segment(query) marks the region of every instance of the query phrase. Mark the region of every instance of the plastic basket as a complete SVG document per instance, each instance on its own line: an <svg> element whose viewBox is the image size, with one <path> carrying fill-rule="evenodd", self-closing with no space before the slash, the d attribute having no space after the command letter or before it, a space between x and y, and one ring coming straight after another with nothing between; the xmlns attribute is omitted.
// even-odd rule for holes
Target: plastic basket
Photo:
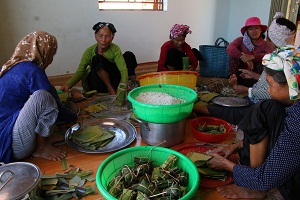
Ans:
<svg viewBox="0 0 300 200"><path fill-rule="evenodd" d="M148 73L137 77L137 79L140 83L140 86L144 86L152 84L171 84L183 86L193 89L196 87L198 72L192 71L166 71L164 72L158 72Z"/></svg>
<svg viewBox="0 0 300 200"><path fill-rule="evenodd" d="M110 180L114 178L116 172L122 168L124 164L131 166L133 166L133 156L141 156L143 157L148 156L150 160L153 160L155 165L160 165L172 154L178 157L177 166L189 174L188 185L188 193L179 200L189 200L197 193L199 186L200 182L200 178L199 173L196 167L192 161L188 158L182 154L174 150L162 147L144 146L139 146L137 147L133 147L122 150L113 154L103 161L99 167L97 171L96 178L96 184L100 192L106 200L118 200L107 192L106 187Z"/></svg>
<svg viewBox="0 0 300 200"><path fill-rule="evenodd" d="M180 121L186 118L192 111L194 103L198 97L197 93L193 90L187 87L174 85L164 84L153 84L151 85L138 87L129 92L128 99L132 104L134 114L139 118L145 121L155 123L172 123ZM180 104L166 105L157 105L147 104L134 100L141 92L161 92L169 94L174 97L180 98L185 100L185 102Z"/></svg>

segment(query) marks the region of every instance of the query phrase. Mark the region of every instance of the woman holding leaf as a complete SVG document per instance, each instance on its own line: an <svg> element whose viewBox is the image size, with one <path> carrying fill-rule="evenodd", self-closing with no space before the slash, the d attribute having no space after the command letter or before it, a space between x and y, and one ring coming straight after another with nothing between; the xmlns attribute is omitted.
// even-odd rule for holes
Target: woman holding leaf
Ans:
<svg viewBox="0 0 300 200"><path fill-rule="evenodd" d="M66 92L81 80L84 91L96 90L101 93L108 93L112 95L118 94L122 90L127 89L128 79L128 75L130 79L134 79L135 75L135 69L137 66L137 62L135 56L132 52L126 51L123 55L120 48L117 44L113 43L116 31L115 27L112 23L104 22L97 22L93 27L95 38L97 43L87 48L83 54L78 68L74 75L60 88ZM125 95L123 98L125 99Z"/></svg>
<svg viewBox="0 0 300 200"><path fill-rule="evenodd" d="M66 152L51 145L59 140L63 140L63 136L57 137L51 135L51 127L57 119L66 122L76 122L77 116L64 108L61 104L56 92L53 88L48 79L45 70L52 62L57 49L57 42L55 37L46 32L41 31L37 31L29 34L22 39L18 44L12 56L0 69L0 158L0 162L8 163L12 161L23 159L29 156L39 157L51 160L60 160L66 156Z"/></svg>

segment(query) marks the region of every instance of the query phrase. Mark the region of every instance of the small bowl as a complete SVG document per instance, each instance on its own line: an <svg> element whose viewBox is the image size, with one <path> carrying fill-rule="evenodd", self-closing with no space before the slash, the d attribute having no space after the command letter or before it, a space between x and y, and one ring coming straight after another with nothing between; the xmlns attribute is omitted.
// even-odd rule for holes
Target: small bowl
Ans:
<svg viewBox="0 0 300 200"><path fill-rule="evenodd" d="M194 137L202 141L206 142L210 142L215 143L223 141L231 130L231 125L227 122L224 120L218 118L212 117L199 117L192 120L191 119L190 126ZM211 134L203 132L198 131L197 128L200 126L205 125L203 124L210 125L218 125L216 126L224 125L225 129L226 127L226 132L222 134Z"/></svg>

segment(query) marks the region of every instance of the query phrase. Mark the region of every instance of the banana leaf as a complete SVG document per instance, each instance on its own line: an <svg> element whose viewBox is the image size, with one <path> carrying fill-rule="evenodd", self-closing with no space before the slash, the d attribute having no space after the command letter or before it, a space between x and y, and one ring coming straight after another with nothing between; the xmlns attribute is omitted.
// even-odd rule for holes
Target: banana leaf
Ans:
<svg viewBox="0 0 300 200"><path fill-rule="evenodd" d="M107 145L115 136L115 132L113 131L103 129L98 126L86 126L83 130L74 132L72 135L72 139L74 142L75 143L87 149L96 150L102 147Z"/></svg>
<svg viewBox="0 0 300 200"><path fill-rule="evenodd" d="M136 166L140 166L139 165L151 163L152 165L153 161L149 160L149 158L147 157L140 157L134 156L134 157L133 161Z"/></svg>
<svg viewBox="0 0 300 200"><path fill-rule="evenodd" d="M119 196L119 200L135 200L137 195L137 192L136 192L132 190L127 189L123 189L123 191L120 197Z"/></svg>
<svg viewBox="0 0 300 200"><path fill-rule="evenodd" d="M178 159L175 155L171 154L167 159L161 166L162 169L169 169L173 167Z"/></svg>
<svg viewBox="0 0 300 200"><path fill-rule="evenodd" d="M154 185L150 183L150 185L147 181L143 180L141 182L134 187L134 189L143 193L149 196L153 195L155 190L155 189Z"/></svg>
<svg viewBox="0 0 300 200"><path fill-rule="evenodd" d="M150 200L148 196L145 194L139 191L137 192L137 196L136 200Z"/></svg>
<svg viewBox="0 0 300 200"><path fill-rule="evenodd" d="M94 104L90 106L89 106L86 108L84 110L90 113L97 113L103 110L102 106L98 103L99 104Z"/></svg>
<svg viewBox="0 0 300 200"><path fill-rule="evenodd" d="M198 131L203 132L214 134L222 134L226 132L226 129L224 125L218 125L220 126L214 125L208 125L204 124L203 126L198 126L197 129Z"/></svg>
<svg viewBox="0 0 300 200"><path fill-rule="evenodd" d="M174 180L173 179L170 179L166 180L154 181L155 186L159 189L165 189L173 185L174 184Z"/></svg>
<svg viewBox="0 0 300 200"><path fill-rule="evenodd" d="M134 183L138 180L137 177L134 172L134 169L130 168L128 165L124 165L121 170L122 173L122 177L123 175L124 177L125 182L130 183Z"/></svg>
<svg viewBox="0 0 300 200"><path fill-rule="evenodd" d="M120 83L118 87L116 96L115 105L120 107L124 105L127 94L127 84L125 83Z"/></svg>
<svg viewBox="0 0 300 200"><path fill-rule="evenodd" d="M204 154L196 152L190 152L186 155L191 161L195 162L200 160L202 161L206 161L212 158L211 156Z"/></svg>
<svg viewBox="0 0 300 200"><path fill-rule="evenodd" d="M168 188L164 190L163 189L164 195L165 196L167 196L171 198L179 198L180 196L180 188L178 184L176 182L175 184Z"/></svg>
<svg viewBox="0 0 300 200"><path fill-rule="evenodd" d="M67 162L65 158L64 157L61 161L62 169L63 171L67 170Z"/></svg>
<svg viewBox="0 0 300 200"><path fill-rule="evenodd" d="M152 169L152 163L145 163L147 164L142 164L136 167L135 171L137 176L142 175L151 171Z"/></svg>
<svg viewBox="0 0 300 200"><path fill-rule="evenodd" d="M178 177L180 185L183 186L187 186L188 182L188 180L189 174L186 172L181 172Z"/></svg>
<svg viewBox="0 0 300 200"><path fill-rule="evenodd" d="M178 176L176 175L182 172L182 169L177 166L171 169L169 170L171 171L169 171L172 176Z"/></svg>

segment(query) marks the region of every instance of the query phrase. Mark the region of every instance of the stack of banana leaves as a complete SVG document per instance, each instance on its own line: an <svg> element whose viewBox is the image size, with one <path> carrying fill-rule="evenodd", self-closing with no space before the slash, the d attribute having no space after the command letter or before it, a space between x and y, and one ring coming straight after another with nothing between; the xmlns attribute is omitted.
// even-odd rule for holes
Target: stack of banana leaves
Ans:
<svg viewBox="0 0 300 200"><path fill-rule="evenodd" d="M208 178L216 179L225 181L224 180L227 178L228 172L229 171L221 170L215 170L207 166L207 161L208 161L213 158L212 157L205 154L203 154L196 152L189 152L186 156L192 161L193 161L196 166L197 167L200 174L200 176Z"/></svg>
<svg viewBox="0 0 300 200"><path fill-rule="evenodd" d="M47 174L42 175L41 184L42 188L42 194L38 199L36 195L33 199L38 200L52 200L56 199L62 200L77 199L81 199L86 196L90 194L96 194L96 188L86 184L86 182L92 182L96 179L91 175L94 174L92 170L83 171L79 168L74 168L65 173Z"/></svg>
<svg viewBox="0 0 300 200"><path fill-rule="evenodd" d="M169 200L178 199L182 197L187 193L188 173L179 168L176 164L178 158L171 154L168 158L163 164L159 166L155 166L152 161L145 157L134 157L134 166L131 167L127 165L124 165L121 170L116 173L114 178L107 184L107 189L111 195L120 200Z"/></svg>
<svg viewBox="0 0 300 200"><path fill-rule="evenodd" d="M80 146L90 150L97 150L107 145L115 136L115 132L113 131L104 129L98 126L86 126L81 130L74 132L71 136L72 141Z"/></svg>

